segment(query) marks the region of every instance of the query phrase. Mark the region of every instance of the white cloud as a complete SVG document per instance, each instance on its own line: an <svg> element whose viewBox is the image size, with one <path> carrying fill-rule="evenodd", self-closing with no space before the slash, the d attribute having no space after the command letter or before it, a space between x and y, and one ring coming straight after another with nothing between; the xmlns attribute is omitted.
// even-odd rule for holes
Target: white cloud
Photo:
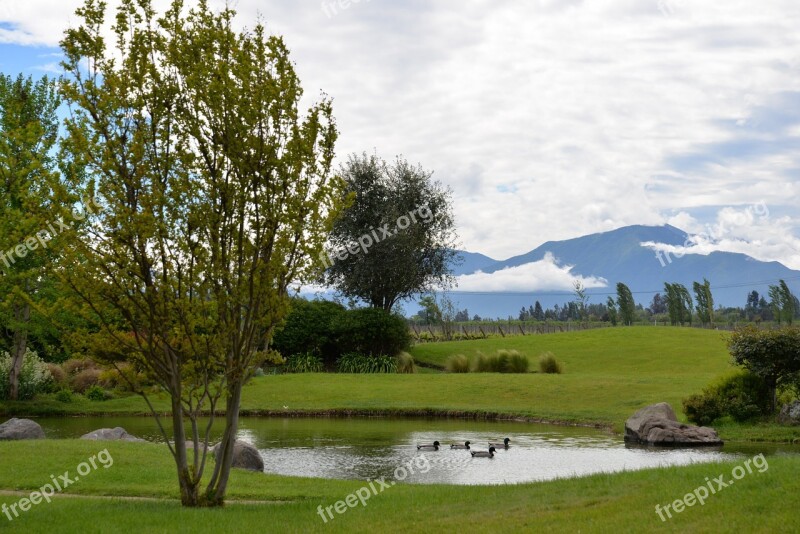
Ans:
<svg viewBox="0 0 800 534"><path fill-rule="evenodd" d="M594 277L584 277L570 273L574 266L566 265L559 265L557 259L548 251L542 260L504 269L490 273L479 272L472 274L457 276L457 291L512 291L563 290L573 291L575 281L580 281L587 289L602 287L607 287L608 283L606 279Z"/></svg>
<svg viewBox="0 0 800 534"><path fill-rule="evenodd" d="M545 241L562 239L631 224L661 224L691 212L695 228L718 222L714 216L696 213L702 208L745 205L757 199L776 209L800 205L800 152L787 148L797 136L799 125L757 127L764 112L784 112L779 95L800 92L800 4L792 0L714 2L710 0L541 0L537 2L382 0L361 1L329 17L319 2L237 1L241 21L251 26L262 13L270 31L284 35L311 103L322 90L332 96L340 132L338 155L374 149L388 159L398 153L435 171L435 176L453 188L457 221L463 247L501 258L528 251ZM56 45L66 24L77 22L72 13L79 0L1 0L0 18L14 24L0 28L0 42ZM768 244L759 249L788 264L797 261L795 229L788 223L766 228ZM747 150L756 142L771 144L762 150ZM779 239L777 227L789 234Z"/></svg>

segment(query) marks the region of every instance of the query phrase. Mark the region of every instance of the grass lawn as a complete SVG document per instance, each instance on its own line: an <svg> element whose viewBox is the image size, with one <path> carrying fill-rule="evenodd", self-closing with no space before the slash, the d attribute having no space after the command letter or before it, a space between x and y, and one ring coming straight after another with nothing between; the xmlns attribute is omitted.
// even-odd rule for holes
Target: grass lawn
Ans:
<svg viewBox="0 0 800 534"><path fill-rule="evenodd" d="M800 462L788 457L771 457L764 473L756 470L708 498L703 506L697 504L661 521L654 507L671 503L723 473L729 482L733 468L741 463L708 464L497 487L432 486L397 484L370 498L365 506L357 505L324 524L316 508L330 506L362 487L365 482L283 477L233 470L229 505L219 510L183 510L176 500L174 466L164 446L151 444L45 440L33 442L0 442L0 489L0 504L10 505L65 471L74 476L77 465L106 447L114 465L93 471L65 490L71 496L56 496L51 503L41 502L10 522L0 514L0 531L15 532L362 532L497 532L547 531L570 532L648 531L659 532L785 532L800 529L795 496L800 489Z"/></svg>
<svg viewBox="0 0 800 534"><path fill-rule="evenodd" d="M245 414L298 412L315 413L334 411L369 413L516 416L542 420L603 425L621 432L626 418L641 406L662 401L669 402L681 418L681 400L732 369L725 343L725 333L711 330L663 327L599 328L587 331L417 345L412 351L415 358L432 365L443 365L449 355L462 354L472 358L479 351L489 354L500 348L515 349L529 357L534 371L540 352L549 351L564 365L565 371L562 375L470 373L466 374L426 373L399 375L306 374L267 376L255 379L245 388L242 407ZM147 413L146 406L140 398L130 397L103 402L91 402L81 398L67 405L47 397L33 402L0 404L0 413L8 415L58 415ZM768 424L758 426L727 423L721 429L724 440L800 441L800 429ZM166 398L154 399L158 410L168 411Z"/></svg>

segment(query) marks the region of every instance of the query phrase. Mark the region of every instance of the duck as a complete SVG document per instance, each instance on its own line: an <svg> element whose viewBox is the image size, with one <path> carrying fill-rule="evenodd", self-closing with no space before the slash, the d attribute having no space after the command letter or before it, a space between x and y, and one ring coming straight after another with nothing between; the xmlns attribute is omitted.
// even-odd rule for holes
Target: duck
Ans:
<svg viewBox="0 0 800 534"><path fill-rule="evenodd" d="M484 457L493 458L494 454L496 451L495 447L491 446L492 447L489 447L488 451L471 451L472 458L473 457Z"/></svg>
<svg viewBox="0 0 800 534"><path fill-rule="evenodd" d="M439 441L435 441L431 444L423 444L417 445L417 450L434 450L438 451L438 450L440 446L440 442Z"/></svg>
<svg viewBox="0 0 800 534"><path fill-rule="evenodd" d="M465 440L464 445L455 444L451 444L450 447L452 449L456 449L465 450L463 449L469 450L470 448L470 441L466 441Z"/></svg>
<svg viewBox="0 0 800 534"><path fill-rule="evenodd" d="M490 446L497 447L508 448L510 440L507 436L506 438L504 438L502 443L500 442L494 442L490 441L489 444Z"/></svg>

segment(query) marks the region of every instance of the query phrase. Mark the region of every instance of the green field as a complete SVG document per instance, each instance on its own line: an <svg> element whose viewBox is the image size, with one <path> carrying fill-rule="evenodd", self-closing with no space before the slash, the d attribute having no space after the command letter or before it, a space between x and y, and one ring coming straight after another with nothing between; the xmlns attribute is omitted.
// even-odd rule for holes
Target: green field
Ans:
<svg viewBox="0 0 800 534"><path fill-rule="evenodd" d="M663 523L655 513L655 504L667 505L705 483L705 478L729 472L736 464L708 464L497 487L398 485L324 524L316 508L330 506L363 486L364 482L296 478L234 471L230 488L231 503L223 510L186 510L179 507L173 464L166 448L161 445L50 440L35 442L0 442L0 502L9 505L106 446L113 456L114 466L91 473L48 504L40 504L10 523L0 514L0 531L39 532L229 532L257 530L269 532L496 531L551 530L593 532L623 531L768 532L800 529L795 507L786 497L800 491L800 464L795 457L771 457L768 472L749 475L736 485ZM419 345L411 351L417 360L431 367L442 367L450 354L474 355L514 348L530 358L534 372L540 352L551 351L564 366L565 374L448 374L432 369L413 375L363 375L317 374L265 376L256 379L244 389L243 414L329 413L404 414L475 417L515 417L606 426L621 430L625 419L635 410L652 402L669 401L680 414L680 400L731 369L723 332L694 329L638 327ZM0 404L0 412L9 415L139 414L147 411L142 399L129 397L94 403L79 397L66 405L46 396L30 402ZM800 429L767 423L748 425L723 423L718 427L724 439L800 441ZM165 411L168 405L163 397L154 399L157 409Z"/></svg>

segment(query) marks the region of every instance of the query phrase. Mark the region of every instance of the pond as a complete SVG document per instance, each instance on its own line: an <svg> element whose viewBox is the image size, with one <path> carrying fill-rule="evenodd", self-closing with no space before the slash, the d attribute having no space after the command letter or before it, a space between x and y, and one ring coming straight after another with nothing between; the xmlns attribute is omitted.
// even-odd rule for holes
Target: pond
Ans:
<svg viewBox="0 0 800 534"><path fill-rule="evenodd" d="M285 475L345 479L394 479L397 468L413 461L413 473L397 475L410 483L437 483L461 485L515 483L581 476L598 473L744 458L761 453L768 455L785 454L800 455L800 447L788 445L751 444L728 444L723 447L671 449L627 446L621 437L599 429L511 422L488 422L454 419L362 418L241 418L239 437L261 450L267 472ZM154 419L145 417L88 417L38 420L49 438L73 438L98 428L122 426L131 434L153 441L161 441ZM500 441L506 437L510 438L510 448L498 450L494 458L473 458L467 450L450 450L449 444L470 441L473 450L487 450L489 440ZM444 446L438 451L416 451L417 443L430 443L437 439ZM215 438L221 434L222 422L218 421L214 429Z"/></svg>

